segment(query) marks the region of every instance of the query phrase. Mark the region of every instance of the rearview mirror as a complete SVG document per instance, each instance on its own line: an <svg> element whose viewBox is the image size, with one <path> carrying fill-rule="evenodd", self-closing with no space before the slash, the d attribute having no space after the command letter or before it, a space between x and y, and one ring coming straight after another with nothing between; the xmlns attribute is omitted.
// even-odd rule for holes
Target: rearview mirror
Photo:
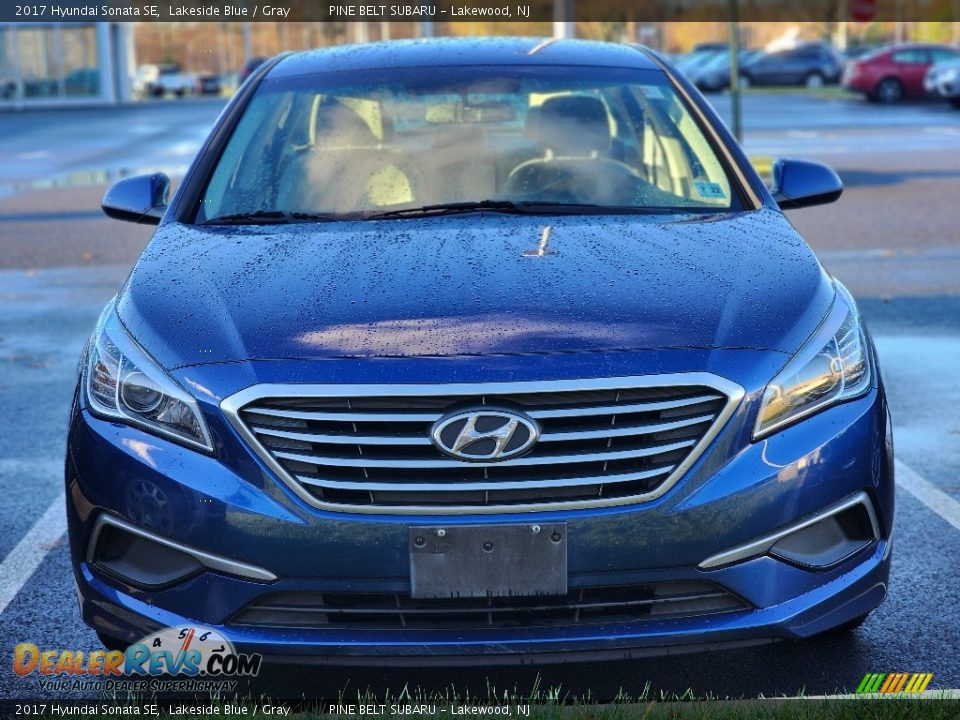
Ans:
<svg viewBox="0 0 960 720"><path fill-rule="evenodd" d="M772 166L772 183L771 192L781 209L793 209L834 202L840 197L843 191L843 184L838 175L829 167L820 163L790 159L777 159Z"/></svg>
<svg viewBox="0 0 960 720"><path fill-rule="evenodd" d="M158 224L165 211L170 184L170 178L161 172L151 175L137 176L121 180L110 187L102 199L101 206L107 216L116 219L144 224Z"/></svg>

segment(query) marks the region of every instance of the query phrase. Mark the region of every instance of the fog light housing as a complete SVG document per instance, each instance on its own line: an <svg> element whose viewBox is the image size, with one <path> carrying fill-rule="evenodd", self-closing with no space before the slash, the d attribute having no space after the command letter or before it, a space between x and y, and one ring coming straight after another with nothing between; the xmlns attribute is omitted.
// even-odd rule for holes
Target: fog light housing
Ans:
<svg viewBox="0 0 960 720"><path fill-rule="evenodd" d="M866 492L860 491L803 519L741 545L723 551L704 560L698 567L704 571L767 555L809 570L823 570L836 566L882 538L872 502Z"/></svg>
<svg viewBox="0 0 960 720"><path fill-rule="evenodd" d="M97 535L91 554L91 565L98 570L131 585L144 588L162 588L181 582L202 571L202 565L191 555L112 525L104 525Z"/></svg>
<svg viewBox="0 0 960 720"><path fill-rule="evenodd" d="M179 543L107 513L102 513L96 519L87 548L86 561L91 567L133 586L156 589L182 582L202 572L210 571L257 582L273 582L278 579L275 574L261 567L244 563Z"/></svg>
<svg viewBox="0 0 960 720"><path fill-rule="evenodd" d="M865 506L858 504L844 511L828 517L783 537L771 547L769 554L782 560L807 568L823 569L834 566L851 557L873 543L876 538L871 520Z"/></svg>

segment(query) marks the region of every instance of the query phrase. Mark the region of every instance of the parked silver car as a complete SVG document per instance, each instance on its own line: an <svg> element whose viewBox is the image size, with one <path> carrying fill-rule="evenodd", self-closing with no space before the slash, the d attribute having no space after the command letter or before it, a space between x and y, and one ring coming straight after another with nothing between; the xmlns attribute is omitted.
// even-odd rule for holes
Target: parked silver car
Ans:
<svg viewBox="0 0 960 720"><path fill-rule="evenodd" d="M938 63L930 67L925 76L924 83L924 90L928 95L937 96L949 101L954 107L960 109L960 59L954 59Z"/></svg>

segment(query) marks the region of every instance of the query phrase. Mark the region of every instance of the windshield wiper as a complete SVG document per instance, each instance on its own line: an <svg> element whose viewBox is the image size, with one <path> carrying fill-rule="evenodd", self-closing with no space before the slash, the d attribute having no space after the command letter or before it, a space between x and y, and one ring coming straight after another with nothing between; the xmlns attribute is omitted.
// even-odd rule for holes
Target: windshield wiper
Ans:
<svg viewBox="0 0 960 720"><path fill-rule="evenodd" d="M693 209L679 206L658 206L606 205L591 203L532 201L524 201L516 203L522 211L532 214L564 214L573 215L602 214L606 215L633 214L653 215L660 214L680 214L697 211Z"/></svg>
<svg viewBox="0 0 960 720"><path fill-rule="evenodd" d="M504 213L538 215L640 214L673 214L698 211L698 209L678 207L616 206L586 203L498 200L486 200L436 204L380 212L337 215L320 213L292 212L276 210L260 210L221 216L205 221L203 225L286 224L309 222L329 222L364 219L371 220L442 216L485 211Z"/></svg>
<svg viewBox="0 0 960 720"><path fill-rule="evenodd" d="M540 201L485 200L481 201L448 203L367 214L366 219L388 219L426 216L427 217L486 211L521 214L585 215L590 214L659 214L688 212L688 208L629 206L613 206L596 204Z"/></svg>
<svg viewBox="0 0 960 720"><path fill-rule="evenodd" d="M234 224L238 225L251 224L289 224L303 222L330 222L339 220L342 218L328 214L280 211L276 210L259 210L250 212L238 213L216 217L205 221L203 225Z"/></svg>
<svg viewBox="0 0 960 720"><path fill-rule="evenodd" d="M412 208L407 208L368 214L366 219L385 219L418 216L432 216L483 211L494 211L505 212L522 210L521 204L513 201L501 200L481 200L483 201L461 202L435 204Z"/></svg>

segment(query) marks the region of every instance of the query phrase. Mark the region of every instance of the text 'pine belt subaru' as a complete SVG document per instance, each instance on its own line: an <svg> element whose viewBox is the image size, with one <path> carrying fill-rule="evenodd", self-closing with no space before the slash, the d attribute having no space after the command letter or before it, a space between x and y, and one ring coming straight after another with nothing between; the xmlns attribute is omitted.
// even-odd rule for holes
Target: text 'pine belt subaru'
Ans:
<svg viewBox="0 0 960 720"><path fill-rule="evenodd" d="M824 165L778 160L769 191L701 95L652 53L641 48L585 42L506 39L383 43L282 56L262 64L228 105L172 200L163 174L125 179L106 193L103 209L112 217L159 225L119 295L106 307L85 353L70 426L66 478L72 556L84 617L108 647L122 647L158 629L203 624L244 652L294 663L470 663L634 656L800 638L860 623L887 594L893 502L891 427L873 345L849 292L825 271L781 211L838 199L841 181Z"/></svg>

